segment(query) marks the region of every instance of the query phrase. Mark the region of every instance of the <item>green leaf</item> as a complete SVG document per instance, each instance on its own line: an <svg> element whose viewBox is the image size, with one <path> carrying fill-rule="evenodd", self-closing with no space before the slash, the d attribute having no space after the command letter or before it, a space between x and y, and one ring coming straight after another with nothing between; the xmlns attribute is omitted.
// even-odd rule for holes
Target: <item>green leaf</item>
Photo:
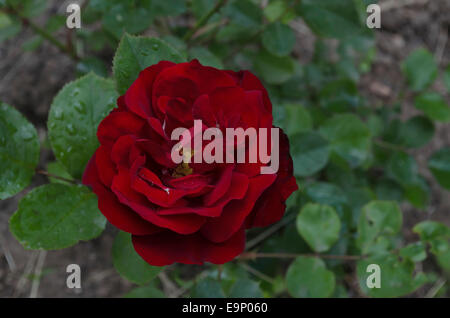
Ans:
<svg viewBox="0 0 450 318"><path fill-rule="evenodd" d="M99 145L96 134L98 126L102 119L106 117L115 106L117 95L114 88L114 83L110 80L106 80L91 73L66 85L57 95L54 99L50 110L48 123L49 137L53 150L57 159L66 167L68 172L75 178L81 178L85 167Z"/></svg>
<svg viewBox="0 0 450 318"><path fill-rule="evenodd" d="M309 203L303 207L297 217L296 223L298 231L308 244L314 251L319 253L327 251L335 244L338 239L341 226L340 220L335 210L331 206Z"/></svg>
<svg viewBox="0 0 450 318"><path fill-rule="evenodd" d="M450 271L450 249L447 250L447 251L437 254L436 257L438 263L444 270L449 271Z"/></svg>
<svg viewBox="0 0 450 318"><path fill-rule="evenodd" d="M294 174L303 177L312 175L326 166L329 156L329 144L325 139L315 132L305 132L307 133L302 133L292 136L290 140L291 144L291 152L294 164Z"/></svg>
<svg viewBox="0 0 450 318"><path fill-rule="evenodd" d="M128 233L120 231L116 237L113 244L112 253L113 262L114 266L121 276L134 283L140 285L144 285L146 284L156 277L163 268L150 265L139 256L134 249L131 239L131 235Z"/></svg>
<svg viewBox="0 0 450 318"><path fill-rule="evenodd" d="M296 39L294 31L287 25L279 22L276 22L269 25L264 31L262 35L262 43L269 53L281 57L290 54L295 44Z"/></svg>
<svg viewBox="0 0 450 318"><path fill-rule="evenodd" d="M400 231L402 223L402 214L396 202L390 201L372 201L363 207L358 224L358 235L357 242L363 253L367 253L378 237L384 235L392 236Z"/></svg>
<svg viewBox="0 0 450 318"><path fill-rule="evenodd" d="M370 131L367 126L356 116L352 114L339 114L327 120L320 128L320 132L326 139L330 141L331 147L335 152L349 163L353 167L360 165L368 158L370 146Z"/></svg>
<svg viewBox="0 0 450 318"><path fill-rule="evenodd" d="M413 227L413 232L417 233L420 236L421 240L428 241L443 237L450 237L450 228L444 224L436 221L424 221L417 224Z"/></svg>
<svg viewBox="0 0 450 318"><path fill-rule="evenodd" d="M323 204L331 205L335 207L347 203L347 198L345 194L342 189L333 184L324 182L316 182L306 187L306 193L311 200L318 203Z"/></svg>
<svg viewBox="0 0 450 318"><path fill-rule="evenodd" d="M106 65L102 60L95 57L86 57L77 63L76 67L77 73L78 76L82 76L89 73L89 72L93 72L99 76L107 78L108 74L108 69Z"/></svg>
<svg viewBox="0 0 450 318"><path fill-rule="evenodd" d="M418 171L417 163L413 157L403 152L395 152L390 158L387 164L387 173L395 180L402 185L407 185L416 183Z"/></svg>
<svg viewBox="0 0 450 318"><path fill-rule="evenodd" d="M413 243L406 246L400 249L399 254L401 257L409 259L414 262L420 262L426 259L427 255L426 251L425 246L422 242L416 242L418 243Z"/></svg>
<svg viewBox="0 0 450 318"><path fill-rule="evenodd" d="M13 37L18 34L21 30L22 29L22 25L19 19L14 17L10 17L10 16L3 12L0 12L0 43L1 43L6 40Z"/></svg>
<svg viewBox="0 0 450 318"><path fill-rule="evenodd" d="M240 279L237 279L233 286L232 286L228 297L233 298L259 298L263 297L263 295L258 282L256 282L248 278L244 278Z"/></svg>
<svg viewBox="0 0 450 318"><path fill-rule="evenodd" d="M64 178L69 180L73 180L72 176L68 173L66 169L60 162L56 161L55 162L51 162L47 164L47 172L48 172L53 175ZM48 178L51 183L56 183L68 185L71 185L71 183L57 178L51 177L49 176Z"/></svg>
<svg viewBox="0 0 450 318"><path fill-rule="evenodd" d="M100 235L106 225L106 220L97 208L97 196L86 187L82 186L69 186L58 184L48 184L36 188L29 192L19 203L18 210L14 213L10 219L10 230L22 245L27 249L41 249L50 250L66 248L75 244L81 240L90 240Z"/></svg>
<svg viewBox="0 0 450 318"><path fill-rule="evenodd" d="M450 91L450 65L449 65L444 72L443 77L443 81L446 88L449 93Z"/></svg>
<svg viewBox="0 0 450 318"><path fill-rule="evenodd" d="M428 166L430 170L433 174L436 179L441 186L450 191L450 147L446 147L441 149L437 151L429 158L428 162Z"/></svg>
<svg viewBox="0 0 450 318"><path fill-rule="evenodd" d="M216 39L220 42L225 42L236 41L243 42L249 40L261 30L262 20L262 11L259 6L250 0L239 0L237 1L229 1L223 10L225 16L229 21L225 26L221 28L217 34Z"/></svg>
<svg viewBox="0 0 450 318"><path fill-rule="evenodd" d="M426 181L423 177L418 175L416 180L412 183L406 184L404 186L404 193L405 197L410 203L416 207L421 209L425 208L428 203L430 195L430 189Z"/></svg>
<svg viewBox="0 0 450 318"><path fill-rule="evenodd" d="M139 287L133 289L126 294L125 293L124 298L164 298L166 297L164 293L155 287L151 285L147 286Z"/></svg>
<svg viewBox="0 0 450 318"><path fill-rule="evenodd" d="M368 117L367 124L372 135L373 136L380 136L384 128L384 123L381 117L376 115L371 115Z"/></svg>
<svg viewBox="0 0 450 318"><path fill-rule="evenodd" d="M191 293L191 297L196 298L224 298L225 296L220 283L218 281L208 277L202 280L195 285Z"/></svg>
<svg viewBox="0 0 450 318"><path fill-rule="evenodd" d="M156 38L151 38L137 37L125 34L120 42L115 55L113 63L113 70L119 94L124 94L138 76L139 72L146 68L163 60L167 60L177 63L183 62L184 60L180 53L166 43Z"/></svg>
<svg viewBox="0 0 450 318"><path fill-rule="evenodd" d="M147 10L154 13L157 16L173 16L183 14L186 10L186 1L182 0L151 0L150 4Z"/></svg>
<svg viewBox="0 0 450 318"><path fill-rule="evenodd" d="M59 30L61 28L65 26L66 26L66 21L67 17L64 15L53 14L47 21L45 27L48 32L55 32Z"/></svg>
<svg viewBox="0 0 450 318"><path fill-rule="evenodd" d="M223 69L223 65L220 59L207 49L203 47L197 46L198 47L194 47L189 50L189 55L190 59L198 59L199 61L202 65L214 67L219 69Z"/></svg>
<svg viewBox="0 0 450 318"><path fill-rule="evenodd" d="M298 104L288 104L284 106L284 108L286 113L283 127L288 135L291 136L297 133L303 132L311 130L313 126L313 122L312 118L310 114L306 108Z"/></svg>
<svg viewBox="0 0 450 318"><path fill-rule="evenodd" d="M371 297L398 297L410 294L426 283L426 279L422 272L414 276L414 263L408 260L401 261L394 255L383 255L362 260L357 263L357 273L361 290L367 295ZM367 271L367 269L370 264L376 264L380 266L380 279L381 283L380 288L368 288L367 281L372 273Z"/></svg>
<svg viewBox="0 0 450 318"><path fill-rule="evenodd" d="M252 28L257 28L260 26L262 19L262 12L260 8L250 0L239 0L237 1L231 1L230 4L225 7L225 13L230 19L234 24L245 27Z"/></svg>
<svg viewBox="0 0 450 318"><path fill-rule="evenodd" d="M418 49L411 53L404 62L402 66L405 75L407 79L408 83L412 90L417 91L421 91L427 88L435 79L437 75L438 70L437 65L432 54L428 50L424 49Z"/></svg>
<svg viewBox="0 0 450 318"><path fill-rule="evenodd" d="M327 270L324 262L320 258L304 257L299 257L289 266L286 277L287 288L289 293L294 297L301 298L323 298L332 296L335 286L335 277L332 271Z"/></svg>
<svg viewBox="0 0 450 318"><path fill-rule="evenodd" d="M125 32L132 34L136 34L145 30L149 27L152 21L152 12L145 8L132 6L125 3L122 3L115 5L103 15L102 23L105 29L115 36L116 39L120 39Z"/></svg>
<svg viewBox="0 0 450 318"><path fill-rule="evenodd" d="M282 17L282 16L286 11L288 9L287 4L284 0L274 0L269 2L267 6L264 8L263 12L265 16L270 22L274 22L278 19Z"/></svg>
<svg viewBox="0 0 450 318"><path fill-rule="evenodd" d="M192 0L191 5L191 9L194 15L197 20L201 18L205 15L213 8L215 4L213 1L207 0Z"/></svg>
<svg viewBox="0 0 450 318"><path fill-rule="evenodd" d="M39 160L39 151L40 147L37 132L33 125L14 108L4 103L0 102L0 201L14 195L21 191L30 184L32 178Z"/></svg>
<svg viewBox="0 0 450 318"><path fill-rule="evenodd" d="M367 30L363 24L359 15L358 7L356 5L357 1L351 0L323 0L319 1L315 0L302 0L299 6L299 13L314 33L322 37L345 38L352 37L364 34Z"/></svg>
<svg viewBox="0 0 450 318"><path fill-rule="evenodd" d="M7 0L8 4L20 12L22 16L28 17L32 17L36 16L40 14L48 8L49 2L45 0Z"/></svg>
<svg viewBox="0 0 450 318"><path fill-rule="evenodd" d="M403 199L403 190L401 186L396 182L390 179L384 178L383 177L376 185L376 195L379 200L396 201L401 202Z"/></svg>
<svg viewBox="0 0 450 318"><path fill-rule="evenodd" d="M293 60L288 56L280 57L273 55L266 51L261 51L256 57L254 66L257 73L261 75L266 82L270 84L280 84L287 81L294 75L295 69L295 65Z"/></svg>
<svg viewBox="0 0 450 318"><path fill-rule="evenodd" d="M409 119L405 124L400 127L400 132L402 143L405 147L416 148L422 147L430 141L434 135L435 129L434 125L432 121L426 117L422 116L416 116Z"/></svg>
<svg viewBox="0 0 450 318"><path fill-rule="evenodd" d="M424 93L416 97L414 101L414 104L416 108L422 111L430 118L436 121L445 122L450 122L450 108L447 104L443 97L437 93L431 92L429 93Z"/></svg>

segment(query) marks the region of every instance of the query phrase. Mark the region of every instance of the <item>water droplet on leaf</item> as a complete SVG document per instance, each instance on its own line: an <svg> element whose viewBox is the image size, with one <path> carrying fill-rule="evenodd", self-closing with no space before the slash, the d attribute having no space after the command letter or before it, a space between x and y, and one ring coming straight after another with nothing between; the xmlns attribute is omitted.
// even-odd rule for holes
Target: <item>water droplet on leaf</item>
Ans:
<svg viewBox="0 0 450 318"><path fill-rule="evenodd" d="M72 135L73 134L75 133L75 129L72 124L68 124L66 127L68 133Z"/></svg>
<svg viewBox="0 0 450 318"><path fill-rule="evenodd" d="M22 130L20 136L21 134L22 139L26 141L31 140L33 138L33 134L30 131L26 130Z"/></svg>
<svg viewBox="0 0 450 318"><path fill-rule="evenodd" d="M54 111L54 115L55 119L63 119L63 114L62 110L58 109Z"/></svg>

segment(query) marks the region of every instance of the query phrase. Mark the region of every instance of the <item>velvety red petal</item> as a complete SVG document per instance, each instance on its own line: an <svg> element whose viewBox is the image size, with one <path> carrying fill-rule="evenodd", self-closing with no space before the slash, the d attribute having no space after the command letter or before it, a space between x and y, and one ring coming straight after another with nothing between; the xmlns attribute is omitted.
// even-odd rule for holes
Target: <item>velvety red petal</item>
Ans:
<svg viewBox="0 0 450 318"><path fill-rule="evenodd" d="M266 90L259 79L249 71L241 71L237 72L229 71L225 71L234 78L235 82L246 91L257 90L261 91L263 95L263 99L265 107L268 112L272 113L272 105L270 99Z"/></svg>
<svg viewBox="0 0 450 318"><path fill-rule="evenodd" d="M140 132L146 123L146 121L129 112L123 112L117 111L109 114L99 125L97 132L97 136L101 144L111 148L116 140L120 137L124 135L131 135L138 136Z"/></svg>
<svg viewBox="0 0 450 318"><path fill-rule="evenodd" d="M196 119L201 119L203 123L204 124L209 127L216 127L217 121L217 120L210 104L209 96L205 94L197 98L195 102L194 103L192 110L193 118Z"/></svg>
<svg viewBox="0 0 450 318"><path fill-rule="evenodd" d="M274 223L280 220L284 214L286 206L285 207L285 202L292 193L298 189L295 178L293 175L293 165L292 160L289 154L289 147L288 138L280 128L280 164L276 180L273 185L270 186L257 201L253 210L247 221L247 227L264 227Z"/></svg>
<svg viewBox="0 0 450 318"><path fill-rule="evenodd" d="M155 266L164 266L172 264L176 262L186 264L202 264L206 262L217 264L223 264L232 260L237 256L242 253L245 247L245 232L243 227L227 240L221 243L214 243L206 239L198 233L190 235L181 235L167 231L155 235L139 236L132 235L132 242L137 253L149 264Z"/></svg>
<svg viewBox="0 0 450 318"><path fill-rule="evenodd" d="M246 106L245 101L245 92L242 88L238 87L219 87L209 94L212 110L213 108L221 129L232 128L236 127L240 120L240 116L243 110Z"/></svg>
<svg viewBox="0 0 450 318"><path fill-rule="evenodd" d="M113 146L111 152L111 160L115 163L117 167L123 166L124 167L128 167L133 161L131 157L132 149L136 143L136 138L131 135L124 135L120 136Z"/></svg>
<svg viewBox="0 0 450 318"><path fill-rule="evenodd" d="M161 96L181 97L191 104L194 102L197 97L204 94L208 94L218 87L224 87L235 86L236 84L232 77L227 73L212 67L203 66L196 60L192 60L191 62L178 64L161 72L155 84L155 89L154 96L158 97ZM196 91L192 90L194 86Z"/></svg>
<svg viewBox="0 0 450 318"><path fill-rule="evenodd" d="M95 161L99 178L104 185L108 187L111 185L114 176L117 172L115 166L111 159L111 154L108 148L104 146L100 146L97 150L95 156Z"/></svg>
<svg viewBox="0 0 450 318"><path fill-rule="evenodd" d="M276 179L276 175L271 174L257 176L251 179L249 185L247 193L243 199L231 201L224 209L220 217L208 219L207 223L202 227L201 232L205 237L214 242L222 242L230 238L241 227L249 213L250 213L256 201L267 187L268 188Z"/></svg>
<svg viewBox="0 0 450 318"><path fill-rule="evenodd" d="M158 210L158 214L163 215L189 214L195 214L210 217L217 217L221 215L225 207L230 201L235 200L239 200L243 199L247 192L249 184L249 180L246 175L238 173L233 173L231 183L233 186L229 187L227 192L212 206L206 206L200 202L200 205L187 206L183 207L176 207Z"/></svg>
<svg viewBox="0 0 450 318"><path fill-rule="evenodd" d="M136 142L137 146L141 149L146 153L147 153L149 157L157 163L163 166L169 168L173 168L177 166L173 161L171 157L171 144L165 143L161 144L152 140L141 139Z"/></svg>
<svg viewBox="0 0 450 318"><path fill-rule="evenodd" d="M230 165L228 165L220 175L219 178L212 191L207 194L204 198L204 204L207 206L211 206L225 194L230 186L231 185L232 177L234 166Z"/></svg>
<svg viewBox="0 0 450 318"><path fill-rule="evenodd" d="M190 234L198 231L205 221L205 218L197 215L174 215L164 216L157 213L157 207L153 205L142 195L131 188L131 177L128 171L121 169L117 175L114 178L111 189L114 192L121 203L126 205L138 214L144 219L157 226L169 229L180 234Z"/></svg>
<svg viewBox="0 0 450 318"><path fill-rule="evenodd" d="M171 67L175 65L174 63L167 61L162 61L157 64L151 66L141 71L137 79L133 83L127 91L124 96L126 105L128 109L137 115L143 118L146 118L150 116L156 116L154 109L151 106L151 100L153 85L159 73L163 70Z"/></svg>
<svg viewBox="0 0 450 318"><path fill-rule="evenodd" d="M98 178L96 165L95 164L95 159L96 155L94 155L89 162L83 176L83 185L91 186L98 199L98 205L99 209L109 222L118 228L126 232L141 235L152 234L160 231L162 229L146 221L133 211L126 206L119 203L115 195L108 189L101 184Z"/></svg>

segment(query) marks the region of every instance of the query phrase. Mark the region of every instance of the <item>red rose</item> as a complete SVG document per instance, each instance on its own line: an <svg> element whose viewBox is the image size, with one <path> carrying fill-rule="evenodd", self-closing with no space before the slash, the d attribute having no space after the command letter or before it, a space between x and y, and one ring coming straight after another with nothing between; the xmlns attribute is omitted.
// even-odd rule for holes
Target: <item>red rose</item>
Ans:
<svg viewBox="0 0 450 318"><path fill-rule="evenodd" d="M97 135L101 145L88 164L83 177L83 183L92 187L98 198L99 209L112 224L122 230L131 233L134 247L138 254L151 265L162 266L176 262L188 264L201 264L205 262L220 264L230 261L245 249L245 229L266 226L280 220L285 210L285 201L297 187L294 176L287 137L281 132L279 144L279 168L276 174L260 174L261 163L186 163L176 164L171 158L171 149L178 142L171 140L171 132L178 127L192 128L195 119L201 119L204 125L217 127L225 132L225 128L234 127L272 128L272 107L267 92L258 79L248 71L224 71L202 65L195 60L188 63L176 64L164 61L144 69L125 94L118 99L118 106L99 125Z"/></svg>

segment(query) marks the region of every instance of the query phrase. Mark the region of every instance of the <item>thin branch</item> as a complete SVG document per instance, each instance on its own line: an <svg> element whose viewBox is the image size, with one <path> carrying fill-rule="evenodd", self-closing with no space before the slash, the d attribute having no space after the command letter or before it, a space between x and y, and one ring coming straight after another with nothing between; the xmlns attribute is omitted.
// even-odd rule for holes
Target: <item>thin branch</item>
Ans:
<svg viewBox="0 0 450 318"><path fill-rule="evenodd" d="M6 241L3 237L1 233L0 234L0 245L3 251L3 253L5 257L9 267L10 271L14 271L16 268L16 264L14 259L7 245Z"/></svg>
<svg viewBox="0 0 450 318"><path fill-rule="evenodd" d="M439 32L436 50L435 51L435 57L438 65L440 65L442 61L442 58L444 54L448 39L448 32L447 28L442 28L440 32Z"/></svg>
<svg viewBox="0 0 450 318"><path fill-rule="evenodd" d="M36 265L33 279L29 298L35 298L38 296L38 292L40 284L42 274L42 270L45 262L46 254L47 256L47 251L40 251Z"/></svg>
<svg viewBox="0 0 450 318"><path fill-rule="evenodd" d="M180 297L188 291L193 285L185 286L181 287L174 292L171 296L174 298L176 298ZM205 269L196 276L195 277L193 281L197 281L202 279L208 276L209 272L209 271Z"/></svg>
<svg viewBox="0 0 450 318"><path fill-rule="evenodd" d="M158 274L158 278L160 279L163 289L164 293L166 294L168 298L175 298L177 297L178 289L177 285L173 282L172 281L167 274L163 271Z"/></svg>
<svg viewBox="0 0 450 318"><path fill-rule="evenodd" d="M238 264L250 273L263 280L271 284L275 284L275 280L270 277L267 275L257 270L245 263Z"/></svg>
<svg viewBox="0 0 450 318"><path fill-rule="evenodd" d="M272 22L277 22L283 20L293 7L295 7L300 1L301 0L297 0L294 2L289 6L285 8L285 9L279 17ZM251 43L261 35L269 25L270 24L265 24L255 33L248 39L247 39L246 43ZM237 47L228 54L224 59L226 60L230 58L234 55L241 51L242 47Z"/></svg>
<svg viewBox="0 0 450 318"><path fill-rule="evenodd" d="M293 214L288 215L283 219L279 222L273 225L259 235L252 239L247 242L246 246L246 250L249 250L256 246L263 241L272 235L295 219L296 217L295 213L291 213Z"/></svg>
<svg viewBox="0 0 450 318"><path fill-rule="evenodd" d="M75 184L80 183L75 180L68 179L60 176L58 176L43 170L37 170L36 173L47 176L48 177L56 179L70 183Z"/></svg>
<svg viewBox="0 0 450 318"><path fill-rule="evenodd" d="M17 283L14 291L12 297L14 298L19 296L22 292L25 286L28 281L28 278L32 271L35 266L36 260L38 256L38 252L36 251L32 251L25 266L23 274L22 274Z"/></svg>
<svg viewBox="0 0 450 318"><path fill-rule="evenodd" d="M47 40L61 51L66 54L74 60L78 62L79 58L74 50L72 50L57 39L50 33L36 24L31 20L23 16L13 7L10 6L6 8L6 13L12 14L19 18L24 26L29 26L34 32L38 34L43 38Z"/></svg>
<svg viewBox="0 0 450 318"><path fill-rule="evenodd" d="M390 143L380 139L374 139L374 143L383 148L389 149L390 150L406 152L408 151L406 148Z"/></svg>
<svg viewBox="0 0 450 318"><path fill-rule="evenodd" d="M395 0L388 0L383 2L379 3L382 12L385 12L390 10L395 9L401 8L405 6L416 5L423 5L427 4L430 0L405 0L401 1Z"/></svg>
<svg viewBox="0 0 450 318"><path fill-rule="evenodd" d="M446 281L444 278L440 278L433 286L428 292L425 296L425 298L434 298L440 290L446 283Z"/></svg>
<svg viewBox="0 0 450 318"><path fill-rule="evenodd" d="M288 253L262 253L250 252L246 252L237 257L240 259L248 259L253 260L259 258L296 258L300 256L309 257L316 257L324 259L330 259L339 260L352 261L359 260L364 258L364 256L354 255L340 255L320 254L308 253L304 254Z"/></svg>
<svg viewBox="0 0 450 318"><path fill-rule="evenodd" d="M223 265L221 264L218 265L218 270L217 277L219 282L221 282L222 278L223 269Z"/></svg>
<svg viewBox="0 0 450 318"><path fill-rule="evenodd" d="M213 15L221 9L227 2L227 0L219 0L216 4L211 10L198 20L195 26L187 32L183 38L184 42L189 42L194 34L204 25L206 24L211 17Z"/></svg>

